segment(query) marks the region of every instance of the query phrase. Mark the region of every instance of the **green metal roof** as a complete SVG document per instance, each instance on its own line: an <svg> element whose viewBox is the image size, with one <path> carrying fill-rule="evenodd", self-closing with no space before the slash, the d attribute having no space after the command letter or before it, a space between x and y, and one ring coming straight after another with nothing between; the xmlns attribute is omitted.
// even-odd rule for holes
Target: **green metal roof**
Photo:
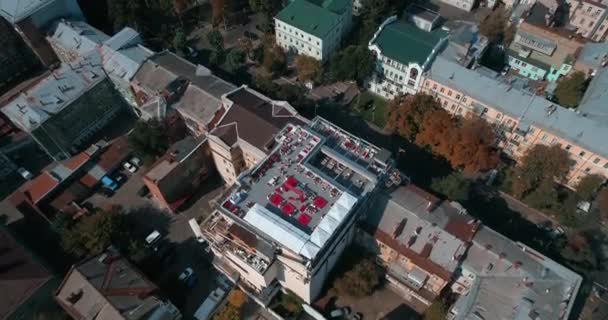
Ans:
<svg viewBox="0 0 608 320"><path fill-rule="evenodd" d="M338 24L339 16L349 7L349 0L294 0L289 5L279 12L276 18L285 23L293 26L305 32L321 38L332 30L333 27Z"/></svg>
<svg viewBox="0 0 608 320"><path fill-rule="evenodd" d="M414 25L408 23L402 20L399 20L384 27L373 42L380 48L382 55L405 64L414 62L422 65L431 53L433 49L439 42L443 38L447 37L447 32L439 29L429 32L418 28Z"/></svg>

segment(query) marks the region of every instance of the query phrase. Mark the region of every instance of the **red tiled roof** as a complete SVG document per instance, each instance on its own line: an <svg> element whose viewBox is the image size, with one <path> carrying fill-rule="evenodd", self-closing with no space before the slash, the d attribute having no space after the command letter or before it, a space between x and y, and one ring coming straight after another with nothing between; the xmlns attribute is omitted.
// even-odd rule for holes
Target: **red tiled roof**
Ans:
<svg viewBox="0 0 608 320"><path fill-rule="evenodd" d="M96 183L100 182L94 177L88 173L87 173L80 179L80 183L87 187L92 188L98 184Z"/></svg>
<svg viewBox="0 0 608 320"><path fill-rule="evenodd" d="M467 219L460 217L451 217L443 230L451 234L461 240L465 242L469 242L472 240L475 233L480 223L474 220Z"/></svg>
<svg viewBox="0 0 608 320"><path fill-rule="evenodd" d="M33 179L30 183L26 185L24 189L24 193L29 197L32 202L36 203L41 200L44 196L52 190L58 185L58 181L56 180L46 172L44 172Z"/></svg>
<svg viewBox="0 0 608 320"><path fill-rule="evenodd" d="M128 157L130 153L128 142L128 138L126 136L122 136L112 142L108 148L102 152L97 161L97 165L98 165L103 169L108 172L113 170L120 165L120 163Z"/></svg>
<svg viewBox="0 0 608 320"><path fill-rule="evenodd" d="M89 155L84 152L82 152L77 155L67 160L63 163L65 167L73 171L77 169L84 164L90 159Z"/></svg>

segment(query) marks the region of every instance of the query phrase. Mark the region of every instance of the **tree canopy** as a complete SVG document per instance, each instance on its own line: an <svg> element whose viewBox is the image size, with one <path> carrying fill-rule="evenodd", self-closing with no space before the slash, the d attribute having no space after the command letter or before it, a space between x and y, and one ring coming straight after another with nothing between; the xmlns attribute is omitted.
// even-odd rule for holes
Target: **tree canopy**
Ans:
<svg viewBox="0 0 608 320"><path fill-rule="evenodd" d="M579 103L582 98L586 88L587 81L584 73L580 71L573 71L569 76L561 78L558 82L554 92L556 98L559 104L566 107L576 107Z"/></svg>
<svg viewBox="0 0 608 320"><path fill-rule="evenodd" d="M252 10L256 12L264 14L267 17L274 17L280 10L282 6L282 0L249 0L249 4Z"/></svg>
<svg viewBox="0 0 608 320"><path fill-rule="evenodd" d="M514 170L514 178L512 184L512 192L516 197L521 198L542 186L546 188L556 180L560 181L564 179L570 168L570 161L568 153L558 145L549 146L537 144L528 151L521 160L519 165Z"/></svg>
<svg viewBox="0 0 608 320"><path fill-rule="evenodd" d="M396 99L391 102L389 106L389 114L386 128L410 140L414 140L420 129L421 124L425 114L430 111L435 110L440 108L440 103L433 97L426 94L420 93L418 94Z"/></svg>
<svg viewBox="0 0 608 320"><path fill-rule="evenodd" d="M373 56L366 46L358 46L352 45L345 48L332 56L330 63L330 70L333 80L350 80L355 81L360 84L370 75L373 70L375 61Z"/></svg>
<svg viewBox="0 0 608 320"><path fill-rule="evenodd" d="M298 80L305 82L319 82L322 75L322 68L318 60L308 56L302 55L298 55L294 61L298 74Z"/></svg>
<svg viewBox="0 0 608 320"><path fill-rule="evenodd" d="M380 271L372 258L367 258L362 260L353 266L352 269L343 274L334 284L335 288L340 295L346 295L354 297L361 297L370 295L380 282Z"/></svg>
<svg viewBox="0 0 608 320"><path fill-rule="evenodd" d="M216 51L223 50L224 48L224 39L221 33L217 29L213 29L207 33L207 38L209 43L213 48Z"/></svg>
<svg viewBox="0 0 608 320"><path fill-rule="evenodd" d="M468 200L471 187L471 181L465 178L459 173L453 173L449 175L441 178L437 178L433 179L431 185L431 189L447 197L448 199L458 201L464 201Z"/></svg>
<svg viewBox="0 0 608 320"><path fill-rule="evenodd" d="M175 34L173 40L173 48L179 53L183 53L186 47L186 43L187 39L185 34L182 28L178 28L177 30L176 28Z"/></svg>
<svg viewBox="0 0 608 320"><path fill-rule="evenodd" d="M600 214L601 219L604 221L608 221L608 188L603 188L598 194L598 203Z"/></svg>
<svg viewBox="0 0 608 320"><path fill-rule="evenodd" d="M156 120L150 120L148 121L140 121L136 123L134 129L128 137L130 146L137 153L143 156L145 161L150 162L154 161L155 158L165 153L170 143L168 134L163 123Z"/></svg>
<svg viewBox="0 0 608 320"><path fill-rule="evenodd" d="M436 299L427 309L424 313L424 320L445 320L447 316L447 308L444 304L440 299Z"/></svg>
<svg viewBox="0 0 608 320"><path fill-rule="evenodd" d="M240 320L240 313L239 309L230 304L226 304L222 309L213 316L213 320Z"/></svg>
<svg viewBox="0 0 608 320"><path fill-rule="evenodd" d="M499 7L491 13L480 23L479 30L481 34L487 37L489 41L493 43L497 43L504 42L512 40L512 31L509 27L507 14L503 8L504 7Z"/></svg>
<svg viewBox="0 0 608 320"><path fill-rule="evenodd" d="M240 68L243 64L245 62L246 56L245 52L241 49L233 48L228 54L226 58L227 60L227 64L229 69L233 72Z"/></svg>
<svg viewBox="0 0 608 320"><path fill-rule="evenodd" d="M283 49L277 45L271 44L266 44L264 50L263 59L262 63L267 72L271 73L275 76L282 74L286 70L287 64L287 58L285 53Z"/></svg>
<svg viewBox="0 0 608 320"><path fill-rule="evenodd" d="M591 201L595 195L598 191L601 185L604 183L605 179L604 177L596 174L591 174L583 177L579 182L576 187L576 193L580 200L585 201Z"/></svg>
<svg viewBox="0 0 608 320"><path fill-rule="evenodd" d="M231 291L228 297L228 301L230 305L234 306L235 308L239 309L245 304L247 300L247 296L240 290L236 289Z"/></svg>

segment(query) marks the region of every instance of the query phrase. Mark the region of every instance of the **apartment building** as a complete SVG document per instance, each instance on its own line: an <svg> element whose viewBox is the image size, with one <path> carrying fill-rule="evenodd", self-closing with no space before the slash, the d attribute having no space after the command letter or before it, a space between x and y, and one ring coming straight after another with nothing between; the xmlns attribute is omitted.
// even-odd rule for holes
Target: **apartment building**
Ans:
<svg viewBox="0 0 608 320"><path fill-rule="evenodd" d="M253 294L260 303L266 304L281 287L291 291L309 303L319 295L327 278L343 251L353 239L359 214L368 210L372 196L387 184L385 178L392 167L390 152L379 148L341 129L321 118L315 118L310 124L288 123L274 138L274 146L267 156L255 166L240 175L236 183L220 201L215 212L201 224L201 229L215 255L214 265L246 290Z"/></svg>
<svg viewBox="0 0 608 320"><path fill-rule="evenodd" d="M98 55L82 56L82 58L72 63L63 63L60 68L54 70L41 79L34 85L23 91L1 109L14 125L31 136L50 157L56 160L65 159L85 149L97 140L94 135L103 130L114 119L120 114L129 117L128 105L120 94L115 90L113 85L104 72Z"/></svg>
<svg viewBox="0 0 608 320"><path fill-rule="evenodd" d="M206 137L196 138L189 136L172 145L164 156L152 166L143 178L143 182L149 189L151 194L161 208L165 209L171 212L175 212L192 196L205 180L213 168L213 165Z"/></svg>
<svg viewBox="0 0 608 320"><path fill-rule="evenodd" d="M475 235L461 267L460 275L452 286L452 291L460 294L453 306L449 310L447 320L498 319L546 319L565 320L569 318L575 299L582 282L582 277L522 243L513 241L483 225Z"/></svg>
<svg viewBox="0 0 608 320"><path fill-rule="evenodd" d="M208 136L210 148L217 169L227 185L233 185L240 173L256 165L270 153L275 148L275 136L289 123L301 125L308 123L306 119L299 115L295 109L285 101L275 101L247 87L243 86L227 94L222 97L224 114L215 127Z"/></svg>
<svg viewBox="0 0 608 320"><path fill-rule="evenodd" d="M275 17L275 30L276 44L289 53L309 56L325 63L334 51L338 49L343 39L350 29L352 21L353 0L328 0L324 1L314 0L293 0Z"/></svg>
<svg viewBox="0 0 608 320"><path fill-rule="evenodd" d="M378 263L384 267L388 283L411 302L412 306L419 306L422 312L437 298L442 290L450 283L456 272L479 225L459 204L441 200L412 184L398 188L390 193L383 194L376 199L368 212L358 239L365 248L376 254Z"/></svg>
<svg viewBox="0 0 608 320"><path fill-rule="evenodd" d="M608 29L608 18L607 5L606 1L596 0L571 0L566 2L569 4L569 25L575 29L576 33L595 41L601 41L605 40Z"/></svg>
<svg viewBox="0 0 608 320"><path fill-rule="evenodd" d="M74 319L123 320L134 320L157 319L178 320L182 318L180 311L169 301L164 301L158 296L159 289L114 248L110 247L104 253L90 258L72 267L55 293L55 299L62 308Z"/></svg>
<svg viewBox="0 0 608 320"><path fill-rule="evenodd" d="M552 28L547 17L547 8L538 3L531 8L524 21L520 23L514 38L507 51L509 66L520 74L533 80L546 80L550 82L555 82L561 77L567 75L572 69L578 54L586 41L568 32Z"/></svg>
<svg viewBox="0 0 608 320"><path fill-rule="evenodd" d="M384 21L369 42L368 47L376 57L376 66L374 72L367 81L366 85L369 90L387 99L391 99L397 96L405 94L413 94L417 92L421 83L422 73L429 68L433 60L447 43L447 33L439 29L433 29L436 19L436 15L428 11L423 10L413 13L407 14L402 18L393 16Z"/></svg>
<svg viewBox="0 0 608 320"><path fill-rule="evenodd" d="M608 178L608 146L603 139L608 135L608 126L601 117L587 116L583 113L564 108L530 92L514 88L511 82L505 81L498 77L488 77L475 70L467 69L455 63L439 57L426 74L421 91L437 97L444 109L453 114L461 116L478 116L494 125L496 129L499 145L505 153L515 159L520 159L534 144L559 145L570 154L572 164L564 184L573 189L584 175L597 174ZM586 94L587 98L579 108L601 109L600 102L606 91L606 85L601 83L603 78L599 78L595 85Z"/></svg>
<svg viewBox="0 0 608 320"><path fill-rule="evenodd" d="M168 109L176 110L184 120L188 128L194 135L199 136L210 131L217 124L217 120L224 114L221 98L222 95L235 89L235 86L212 74L210 70L200 65L195 65L184 59L168 51L164 51L155 54L145 61L135 74L131 82L131 86L138 106L137 112L144 118L163 118L166 114Z"/></svg>

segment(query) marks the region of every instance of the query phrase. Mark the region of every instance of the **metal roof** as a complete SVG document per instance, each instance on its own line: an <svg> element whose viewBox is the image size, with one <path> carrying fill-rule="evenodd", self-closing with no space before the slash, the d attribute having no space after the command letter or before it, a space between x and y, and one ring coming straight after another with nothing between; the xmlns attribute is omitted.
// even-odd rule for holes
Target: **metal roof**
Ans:
<svg viewBox="0 0 608 320"><path fill-rule="evenodd" d="M0 14L6 19L13 24L21 20L26 18L35 12L46 6L58 0L0 0Z"/></svg>
<svg viewBox="0 0 608 320"><path fill-rule="evenodd" d="M600 118L596 118L578 113L573 110L558 106L554 112L548 115L546 109L557 105L543 98L512 87L496 78L489 78L473 70L468 69L438 56L426 76L430 79L456 89L509 116L539 127L573 143L578 144L587 149L608 158L608 145L605 140L608 135L608 123Z"/></svg>
<svg viewBox="0 0 608 320"><path fill-rule="evenodd" d="M348 1L338 0L327 0L322 3L314 3L308 0L294 0L281 11L277 14L276 19L314 36L322 38L339 25L341 16L335 12L341 12L348 5Z"/></svg>

